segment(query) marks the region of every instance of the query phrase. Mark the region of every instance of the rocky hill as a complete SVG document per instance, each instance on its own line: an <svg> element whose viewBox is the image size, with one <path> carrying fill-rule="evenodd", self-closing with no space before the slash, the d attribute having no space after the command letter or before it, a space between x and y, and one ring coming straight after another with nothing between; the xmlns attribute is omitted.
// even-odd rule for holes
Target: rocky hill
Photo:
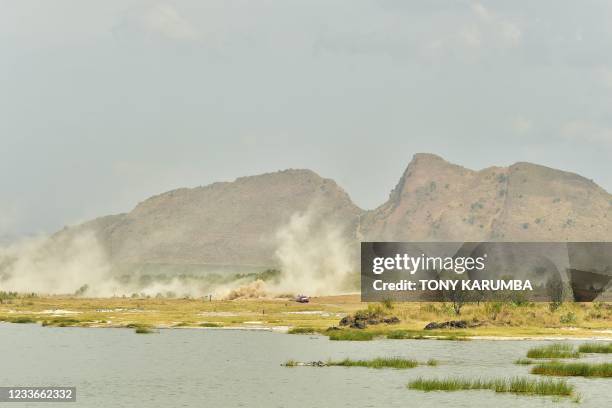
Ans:
<svg viewBox="0 0 612 408"><path fill-rule="evenodd" d="M315 207L318 217L343 227L348 237L353 237L361 210L353 204L348 196L334 181L322 178L310 170L286 170L279 172L240 178L232 182L221 182L202 187L177 189L150 198L140 203L130 213L99 218L76 227L67 229L56 234L56 238L73 235L86 230L93 230L115 264L191 264L261 266L275 265L276 232L290 221L291 216Z"/></svg>
<svg viewBox="0 0 612 408"><path fill-rule="evenodd" d="M85 230L93 230L115 264L183 264L275 266L277 261L275 256L277 231L289 222L291 216L315 207L318 219L343 226L343 237L357 245L360 240L379 241L595 241L612 240L612 196L589 180L577 175L528 163L517 163L509 167L493 167L476 171L452 164L435 155L416 154L387 201L375 210L364 211L355 206L349 197L334 181L322 178L310 170L289 170L238 179L233 182L216 183L202 187L178 189L152 197L138 204L130 213L104 217L58 232L55 237L64 239Z"/></svg>
<svg viewBox="0 0 612 408"><path fill-rule="evenodd" d="M416 154L387 201L375 210L367 212L362 218L360 233L365 239L373 241L481 241L485 240L508 241L603 241L612 239L612 196L592 181L574 174L528 163L517 163L508 167L492 167L476 171L449 163L437 156L429 154Z"/></svg>

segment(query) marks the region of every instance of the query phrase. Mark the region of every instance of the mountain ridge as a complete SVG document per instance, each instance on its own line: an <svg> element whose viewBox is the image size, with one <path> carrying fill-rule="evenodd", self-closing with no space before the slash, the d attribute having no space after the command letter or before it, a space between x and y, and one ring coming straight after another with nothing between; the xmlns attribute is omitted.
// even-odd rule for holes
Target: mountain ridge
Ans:
<svg viewBox="0 0 612 408"><path fill-rule="evenodd" d="M218 182L203 186L175 189L144 199L128 213L100 217L56 233L59 237L92 229L114 263L131 264L147 263L245 265L275 265L278 231L293 222L296 214L309 214L318 219L300 228L316 237L317 231L314 225L333 225L341 230L341 238L356 244L359 240L378 241L475 241L498 240L521 241L599 241L612 239L612 196L594 182L577 174L526 162L518 162L506 167L492 166L476 171L447 161L432 153L417 153L413 157L386 201L372 210L360 209L334 180L322 177L310 169L290 169L239 178L231 182Z"/></svg>

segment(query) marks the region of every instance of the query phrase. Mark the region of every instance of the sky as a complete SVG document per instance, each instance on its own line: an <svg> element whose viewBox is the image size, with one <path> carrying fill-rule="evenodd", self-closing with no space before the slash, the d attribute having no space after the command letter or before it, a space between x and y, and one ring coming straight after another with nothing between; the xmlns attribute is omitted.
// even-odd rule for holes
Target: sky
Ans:
<svg viewBox="0 0 612 408"><path fill-rule="evenodd" d="M190 187L288 168L308 168L336 181L362 209L381 205L416 152L434 152L447 160L474 169L527 161L582 174L612 192L612 1L518 1L508 2L369 0L202 0L162 1L0 0L0 237L45 233L104 214L127 212L146 197L179 187Z"/></svg>

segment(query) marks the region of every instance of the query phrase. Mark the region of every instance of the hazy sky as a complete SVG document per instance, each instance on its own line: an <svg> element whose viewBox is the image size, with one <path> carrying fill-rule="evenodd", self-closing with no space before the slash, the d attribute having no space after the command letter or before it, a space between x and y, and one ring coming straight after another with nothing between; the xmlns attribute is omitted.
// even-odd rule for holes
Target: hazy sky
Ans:
<svg viewBox="0 0 612 408"><path fill-rule="evenodd" d="M198 185L286 168L309 168L338 182L363 208L372 208L385 200L415 152L433 152L472 169L527 160L579 173L612 190L612 1L521 1L504 2L373 0L162 1L0 0L0 235L49 231L98 215L127 211L144 198L173 188Z"/></svg>

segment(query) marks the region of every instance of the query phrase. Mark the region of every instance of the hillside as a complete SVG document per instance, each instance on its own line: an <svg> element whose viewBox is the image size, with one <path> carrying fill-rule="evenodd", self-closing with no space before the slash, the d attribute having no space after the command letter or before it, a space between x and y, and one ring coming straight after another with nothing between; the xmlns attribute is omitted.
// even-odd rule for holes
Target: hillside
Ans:
<svg viewBox="0 0 612 408"><path fill-rule="evenodd" d="M320 220L327 220L343 227L348 237L353 237L361 210L353 204L348 196L334 181L322 178L310 170L286 170L279 172L240 178L232 182L223 182L201 187L176 189L150 198L140 203L130 213L100 218L62 232L56 236L70 235L91 229L95 231L99 239L115 264L190 264L268 266L276 264L275 251L277 247L276 234L279 229L288 223L292 215L303 212L314 207Z"/></svg>
<svg viewBox="0 0 612 408"><path fill-rule="evenodd" d="M342 226L342 237L357 246L359 240L380 241L595 241L612 240L612 196L591 181L575 174L528 163L517 163L508 167L493 167L476 171L452 164L433 154L416 154L385 203L373 211L360 210L335 182L321 177L309 170L288 170L237 179L233 182L215 183L207 186L174 190L150 198L140 203L129 213L99 218L81 225L63 230L54 236L60 240L86 230L93 230L114 264L198 264L236 266L276 266L278 261L275 252L278 247L277 232L290 221L292 215L314 208L318 221Z"/></svg>
<svg viewBox="0 0 612 408"><path fill-rule="evenodd" d="M385 204L363 216L360 231L364 239L374 241L483 241L487 240L508 241L600 241L612 239L612 196L591 181L575 174L528 163L517 163L508 167L492 167L476 171L449 163L437 156L429 154L416 154Z"/></svg>

